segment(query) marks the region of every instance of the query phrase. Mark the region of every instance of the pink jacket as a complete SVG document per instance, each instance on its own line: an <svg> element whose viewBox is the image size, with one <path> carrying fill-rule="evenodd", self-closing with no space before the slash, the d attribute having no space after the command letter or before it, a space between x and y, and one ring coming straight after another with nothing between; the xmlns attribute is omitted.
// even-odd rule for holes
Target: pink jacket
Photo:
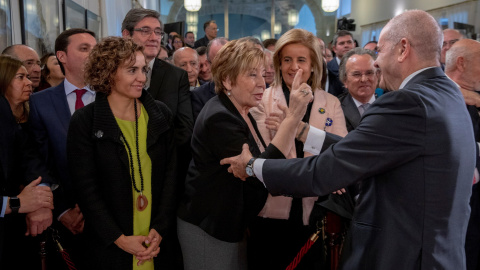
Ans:
<svg viewBox="0 0 480 270"><path fill-rule="evenodd" d="M320 89L314 90L314 99L309 120L310 125L340 136L345 136L347 132L344 115L339 100L334 96ZM250 112L255 119L259 130L267 146L275 136L275 131L267 130L265 123L265 118L273 112L283 112L278 108L278 104L287 105L281 86L266 88L262 100L258 107L250 108ZM259 216L267 218L280 219L288 219L291 206L292 198L281 196L272 196L269 194L267 201ZM309 217L314 204L318 197L308 197L303 199L303 223L308 226ZM296 151L294 142L292 141L290 151L286 158L296 158ZM332 121L331 126L326 126L326 121L329 117ZM305 152L305 157L313 155L311 153Z"/></svg>

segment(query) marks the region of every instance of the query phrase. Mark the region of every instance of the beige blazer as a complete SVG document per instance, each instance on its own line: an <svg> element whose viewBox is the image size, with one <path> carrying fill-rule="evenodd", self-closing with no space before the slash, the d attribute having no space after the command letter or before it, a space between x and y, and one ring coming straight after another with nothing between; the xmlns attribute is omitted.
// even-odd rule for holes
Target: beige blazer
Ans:
<svg viewBox="0 0 480 270"><path fill-rule="evenodd" d="M309 125L343 137L348 133L346 127L345 120L340 101L334 96L320 89L314 90L314 99L309 120ZM284 94L281 86L274 86L265 90L262 100L259 106L250 109L250 112L255 119L259 130L267 146L275 135L275 131L267 130L265 123L265 119L273 112L283 112L279 109L278 104L287 106ZM280 219L288 219L291 206L292 198L281 196L272 196L269 194L267 201L259 216L267 218ZM307 226L314 203L319 197L308 197L303 199L303 223ZM292 141L287 158L296 158L296 151L294 141ZM332 121L332 126L326 126L326 121L329 117ZM311 156L311 153L305 152L305 156ZM319 111L323 108L322 113Z"/></svg>

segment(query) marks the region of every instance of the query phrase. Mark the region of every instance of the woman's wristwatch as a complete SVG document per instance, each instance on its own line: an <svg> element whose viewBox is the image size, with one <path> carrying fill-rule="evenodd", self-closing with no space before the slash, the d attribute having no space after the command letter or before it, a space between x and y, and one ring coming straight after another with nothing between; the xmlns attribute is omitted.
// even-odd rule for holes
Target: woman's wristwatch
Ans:
<svg viewBox="0 0 480 270"><path fill-rule="evenodd" d="M256 177L254 173L253 167L254 161L257 159L254 157L252 157L248 162L246 166L246 172L249 177Z"/></svg>

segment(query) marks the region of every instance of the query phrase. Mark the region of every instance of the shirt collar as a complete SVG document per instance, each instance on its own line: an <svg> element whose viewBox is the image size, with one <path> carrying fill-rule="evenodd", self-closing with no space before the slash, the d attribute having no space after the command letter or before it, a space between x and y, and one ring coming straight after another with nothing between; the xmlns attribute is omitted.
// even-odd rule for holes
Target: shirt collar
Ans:
<svg viewBox="0 0 480 270"><path fill-rule="evenodd" d="M148 67L147 80L145 84L145 89L148 89L150 85L152 73L153 68L155 60L155 58L153 59L148 63Z"/></svg>
<svg viewBox="0 0 480 270"><path fill-rule="evenodd" d="M362 105L365 104L357 100L352 96L352 98L357 108ZM375 96L374 93L368 102L366 103L371 104L375 101Z"/></svg>
<svg viewBox="0 0 480 270"><path fill-rule="evenodd" d="M94 90L93 92L88 86L85 86L82 88L76 86L71 83L65 78L64 81L65 94L68 95L74 91L74 90L79 89L84 89L93 94L94 94Z"/></svg>
<svg viewBox="0 0 480 270"><path fill-rule="evenodd" d="M408 82L414 77L420 73L428 69L434 68L436 67L427 67L422 69L421 69L414 72L405 78L403 82L401 84L399 88L399 89L403 89Z"/></svg>
<svg viewBox="0 0 480 270"><path fill-rule="evenodd" d="M340 66L341 59L340 58L336 56L335 58L337 62L338 66Z"/></svg>

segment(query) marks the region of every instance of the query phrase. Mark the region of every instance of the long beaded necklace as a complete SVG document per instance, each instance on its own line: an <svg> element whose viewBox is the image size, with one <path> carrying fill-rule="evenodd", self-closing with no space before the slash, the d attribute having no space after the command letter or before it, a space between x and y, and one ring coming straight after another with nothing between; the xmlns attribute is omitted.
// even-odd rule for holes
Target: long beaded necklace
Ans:
<svg viewBox="0 0 480 270"><path fill-rule="evenodd" d="M138 135L138 119L137 104L136 99L134 99L135 119L135 132L136 148L137 160L139 169L139 173L141 181L140 185L142 186L139 190L136 185L135 178L133 158L132 154L131 149L123 133L121 131L121 136L127 148L129 154L131 174L132 185L135 190L139 194L136 200L136 206L138 211L144 211L148 205L148 201L147 197L143 194L144 188L144 183L142 171L141 166L139 150Z"/></svg>

